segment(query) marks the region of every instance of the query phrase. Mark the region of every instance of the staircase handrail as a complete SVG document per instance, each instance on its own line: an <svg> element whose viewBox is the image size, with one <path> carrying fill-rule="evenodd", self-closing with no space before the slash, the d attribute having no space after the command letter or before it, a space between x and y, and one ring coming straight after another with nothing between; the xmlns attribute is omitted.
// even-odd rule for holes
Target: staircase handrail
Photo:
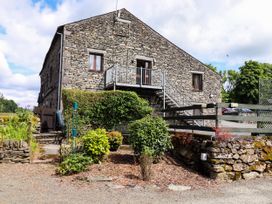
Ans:
<svg viewBox="0 0 272 204"><path fill-rule="evenodd" d="M171 96L170 95L168 92L167 93L165 88L164 92L165 90L165 94L177 107L181 107L181 105ZM184 109L183 113L188 116L189 116L193 115L189 112L185 110ZM194 120L192 121L196 124L194 125L201 126L201 124ZM182 94L180 90L175 89L176 92L177 90L178 94L182 95L180 94ZM185 101L183 96L183 106L185 106ZM186 105L192 105L192 103L186 103ZM172 86L170 84L171 89L173 90ZM168 85L169 87L169 82Z"/></svg>

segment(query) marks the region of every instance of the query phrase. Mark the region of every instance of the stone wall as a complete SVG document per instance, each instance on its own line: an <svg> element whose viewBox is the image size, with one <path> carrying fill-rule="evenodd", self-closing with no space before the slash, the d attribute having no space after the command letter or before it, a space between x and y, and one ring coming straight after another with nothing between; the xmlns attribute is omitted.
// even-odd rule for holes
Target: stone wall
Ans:
<svg viewBox="0 0 272 204"><path fill-rule="evenodd" d="M57 108L58 98L59 76L61 44L61 38L59 34L56 34L52 42L52 44L45 58L44 64L42 69L40 73L41 83L39 96L38 101L39 107L42 111L37 114L41 114L41 119L42 129L47 129L51 130L54 129L55 123L55 115Z"/></svg>
<svg viewBox="0 0 272 204"><path fill-rule="evenodd" d="M91 52L95 52L103 54L103 70L105 71L114 65L118 65L124 67L136 67L137 59L147 59L151 61L152 65L152 69L158 69L162 71L166 71L166 83L167 93L181 105L185 104L220 102L220 76L208 68L199 61L169 41L126 10L122 8L120 17L131 22L130 24L125 23L114 20L116 13L114 12L94 17L73 23L64 26L64 50L63 54L64 62L63 69L64 69L62 85L67 88L76 88L92 90L99 90L104 89L104 72L94 72L89 70L89 56ZM192 72L203 73L203 91L193 91L192 82Z"/></svg>
<svg viewBox="0 0 272 204"><path fill-rule="evenodd" d="M266 175L272 175L272 137L244 137L222 141L212 141L209 137L201 135L193 135L189 133L177 133L173 138L174 150L175 154L181 158L181 160L191 167L214 179L223 180L232 180L247 179L259 177ZM201 153L207 153L207 161L201 161Z"/></svg>
<svg viewBox="0 0 272 204"><path fill-rule="evenodd" d="M150 60L153 70L157 69L161 72L166 72L166 93L180 105L188 105L202 103L213 103L220 102L221 77L189 54L162 36L125 9L119 11L120 17L123 21L116 21L116 11L63 25L59 27L57 31L63 33L62 68L62 79L61 83L63 88L75 88L89 90L100 90L104 89L105 71L111 67L116 66L128 68L135 68L137 65L137 60ZM46 56L41 74L41 86L39 106L56 108L57 98L57 94L58 70L60 53L60 35L56 33L49 50ZM102 71L97 72L89 69L89 59L90 53L94 53L102 55ZM203 74L203 91L194 91L192 85L192 73L195 72ZM136 84L136 78L128 80L132 83ZM151 82L159 81L154 77ZM49 79L53 75L52 83ZM41 117L43 122L46 117ZM54 124L54 121L49 123Z"/></svg>
<svg viewBox="0 0 272 204"><path fill-rule="evenodd" d="M4 140L6 141L0 142L0 163L29 163L30 161L30 150L28 145L26 142L22 141Z"/></svg>

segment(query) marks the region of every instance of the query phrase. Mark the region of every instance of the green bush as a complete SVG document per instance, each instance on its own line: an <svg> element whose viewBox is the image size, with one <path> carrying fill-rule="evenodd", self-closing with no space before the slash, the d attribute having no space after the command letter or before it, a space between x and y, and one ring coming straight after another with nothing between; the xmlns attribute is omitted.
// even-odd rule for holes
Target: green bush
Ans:
<svg viewBox="0 0 272 204"><path fill-rule="evenodd" d="M91 130L86 133L86 135L82 136L82 137L84 152L93 159L94 162L98 162L102 160L108 153L109 155L109 148L110 148L107 135L105 129L101 129L99 128L95 130Z"/></svg>
<svg viewBox="0 0 272 204"><path fill-rule="evenodd" d="M142 118L153 111L152 110L147 101L139 97L136 93L132 92L124 91L105 91L95 92L73 89L64 89L63 92L63 100L65 121L68 126L71 122L72 108L73 103L77 102L79 107L78 110L78 119L79 131L85 127L88 127L88 129L103 128L110 130L121 123L126 123Z"/></svg>
<svg viewBox="0 0 272 204"><path fill-rule="evenodd" d="M61 162L61 163L57 169L57 173L61 175L68 175L78 173L86 170L89 164L93 163L92 162L91 158L88 157L78 153L76 154L71 154L66 157L65 158L63 162Z"/></svg>
<svg viewBox="0 0 272 204"><path fill-rule="evenodd" d="M117 151L121 144L122 144L123 138L122 133L117 131L110 131L112 132L108 132L107 134L110 147L110 151Z"/></svg>
<svg viewBox="0 0 272 204"><path fill-rule="evenodd" d="M152 152L155 159L157 159L165 153L168 149L172 148L172 146L170 136L167 129L167 125L164 120L160 117L156 117L152 116L149 115L139 120L137 120L129 124L129 142L132 146L136 155L140 155L144 150L144 149L148 148L150 152Z"/></svg>

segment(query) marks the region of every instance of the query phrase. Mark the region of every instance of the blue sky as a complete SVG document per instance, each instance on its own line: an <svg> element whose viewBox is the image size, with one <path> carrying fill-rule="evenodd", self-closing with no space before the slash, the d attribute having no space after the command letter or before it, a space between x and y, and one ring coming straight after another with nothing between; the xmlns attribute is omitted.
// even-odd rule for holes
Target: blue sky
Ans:
<svg viewBox="0 0 272 204"><path fill-rule="evenodd" d="M222 1L214 0L148 0L119 0L118 8L126 8L135 15L171 41L204 63L211 64L222 70L229 69L237 69L247 60L255 60L272 63L272 28L271 24L272 14L271 10L272 6L272 0L226 0ZM101 1L93 0L1 0L0 14L0 91L7 98L15 100L21 106L36 105L40 84L40 80L38 74L41 70L43 61L57 27L62 24L111 11L115 9L116 0L105 0Z"/></svg>
<svg viewBox="0 0 272 204"><path fill-rule="evenodd" d="M42 3L41 8L41 9L45 9L43 8L47 6L49 7L53 10L56 10L58 4L61 3L61 0L42 0L44 1L38 0L32 0L33 4L40 3L40 2Z"/></svg>

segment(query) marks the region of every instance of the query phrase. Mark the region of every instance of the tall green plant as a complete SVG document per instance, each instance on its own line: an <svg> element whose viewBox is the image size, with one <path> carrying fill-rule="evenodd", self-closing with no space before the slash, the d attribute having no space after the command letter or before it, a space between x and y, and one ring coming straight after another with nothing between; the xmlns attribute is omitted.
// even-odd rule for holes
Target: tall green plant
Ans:
<svg viewBox="0 0 272 204"><path fill-rule="evenodd" d="M33 113L27 110L21 109L16 110L16 115L12 115L6 120L0 124L0 135L2 136L2 140L3 139L22 140L30 142L33 128L35 128L36 120L36 119L33 115Z"/></svg>
<svg viewBox="0 0 272 204"><path fill-rule="evenodd" d="M28 125L25 123L19 123L17 120L17 118L13 118L5 125L1 125L0 128L0 134L1 134L3 139L22 140L27 141L28 137Z"/></svg>

